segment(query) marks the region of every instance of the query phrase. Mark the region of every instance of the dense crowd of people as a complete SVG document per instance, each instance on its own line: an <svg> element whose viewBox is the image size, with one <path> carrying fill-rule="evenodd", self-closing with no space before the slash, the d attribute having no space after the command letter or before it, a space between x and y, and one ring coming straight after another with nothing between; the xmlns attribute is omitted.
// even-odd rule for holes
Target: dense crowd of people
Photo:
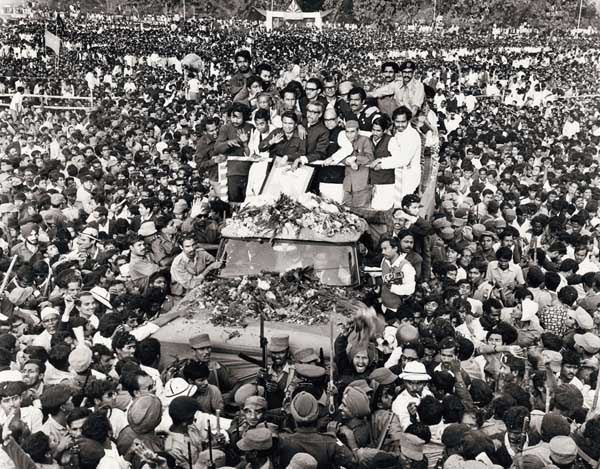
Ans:
<svg viewBox="0 0 600 469"><path fill-rule="evenodd" d="M599 36L573 37L567 34L493 35L488 32L419 34L370 28L286 28L269 32L247 21L203 19L176 22L163 18L134 22L125 18L98 15L58 19L50 29L62 40L59 58L43 47L47 17L7 22L0 32L0 111L0 382L1 468L189 468L232 467L256 469L407 468L479 469L486 466L523 469L595 469L600 463L598 381L600 342L600 167L600 99L595 93L600 69ZM276 168L291 174L311 167L314 176L304 187L379 222L361 237L361 264L381 267L381 276L360 305L349 308L348 323L334 339L335 354L329 361L309 344L291 348L289 334L268 336L267 367L258 369L255 380L241 382L211 354L211 337L204 333L190 337L187 357L172 362L161 353L162 342L153 337L182 298L225 265L215 254L224 222L244 200L262 193L266 177Z"/></svg>

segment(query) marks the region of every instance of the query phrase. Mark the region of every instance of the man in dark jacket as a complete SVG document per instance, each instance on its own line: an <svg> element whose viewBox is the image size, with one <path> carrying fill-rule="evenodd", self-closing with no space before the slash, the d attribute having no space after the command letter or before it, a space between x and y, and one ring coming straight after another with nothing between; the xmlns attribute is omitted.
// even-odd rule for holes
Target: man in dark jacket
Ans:
<svg viewBox="0 0 600 469"><path fill-rule="evenodd" d="M293 399L290 406L290 411L297 428L293 433L281 433L279 439L279 459L280 467L287 467L294 454L301 452L309 454L318 461L317 469L328 469L342 466L350 469L358 466L358 461L350 449L339 441L334 434L326 433L319 433L317 429L317 420L319 413L319 406L315 397L306 392L300 392Z"/></svg>

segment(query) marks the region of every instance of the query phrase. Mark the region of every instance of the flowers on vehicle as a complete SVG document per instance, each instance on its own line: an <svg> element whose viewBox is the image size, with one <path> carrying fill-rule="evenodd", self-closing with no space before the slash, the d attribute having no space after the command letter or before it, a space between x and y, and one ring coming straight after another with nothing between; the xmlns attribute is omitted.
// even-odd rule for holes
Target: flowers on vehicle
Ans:
<svg viewBox="0 0 600 469"><path fill-rule="evenodd" d="M187 295L182 306L191 311L202 309L208 310L211 323L220 326L245 327L249 321L257 320L262 312L267 320L307 325L326 323L335 303L340 300L360 299L361 291L351 288L326 286L321 284L311 268L291 270L283 274L273 273L263 273L255 277L231 278L209 278Z"/></svg>
<svg viewBox="0 0 600 469"><path fill-rule="evenodd" d="M311 237L327 239L336 236L358 236L365 230L365 223L362 218L350 212L344 207L307 192L295 200L284 194L280 195L278 199L262 196L254 198L247 202L233 218L228 220L224 233L232 237L250 237L259 235L273 238L280 237L288 239Z"/></svg>

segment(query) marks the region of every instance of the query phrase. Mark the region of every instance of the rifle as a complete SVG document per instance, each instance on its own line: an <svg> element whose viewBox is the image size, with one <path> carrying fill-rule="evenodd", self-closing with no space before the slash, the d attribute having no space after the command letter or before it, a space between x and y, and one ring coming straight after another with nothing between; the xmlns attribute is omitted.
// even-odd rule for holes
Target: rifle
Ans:
<svg viewBox="0 0 600 469"><path fill-rule="evenodd" d="M216 469L216 466L213 458L212 437L211 427L210 420L208 422L208 438L209 460L209 464L207 465L207 469Z"/></svg>
<svg viewBox="0 0 600 469"><path fill-rule="evenodd" d="M263 361L250 356L242 352L240 352L239 354L238 352L238 357L247 362L262 368L263 364Z"/></svg>
<svg viewBox="0 0 600 469"><path fill-rule="evenodd" d="M378 443L376 449L380 451L391 426L391 424L395 415L393 412L390 412L387 422L379 438Z"/></svg>
<svg viewBox="0 0 600 469"><path fill-rule="evenodd" d="M0 287L0 296L2 295L7 285L10 278L10 276L13 270L18 257L16 254L12 259L8 269L6 273L5 274L4 278Z"/></svg>
<svg viewBox="0 0 600 469"><path fill-rule="evenodd" d="M331 417L335 414L335 397L333 392L334 380L334 322L336 310L336 307L334 303L333 308L333 313L330 318L330 365L329 376L328 397L329 403L328 408L328 412Z"/></svg>
<svg viewBox="0 0 600 469"><path fill-rule="evenodd" d="M523 440L520 446L518 454L519 455L518 464L519 469L523 469L523 462L522 458L524 449L525 442L527 441L527 435L529 423L529 417L525 417L523 421L521 436L522 440Z"/></svg>
<svg viewBox="0 0 600 469"><path fill-rule="evenodd" d="M260 317L260 346L262 354L262 362L260 366L263 372L263 377L257 380L257 385L262 386L265 391L265 397L268 401L268 391L267 387L268 375L268 360L267 349L268 341L265 336L264 327L264 316L261 312Z"/></svg>
<svg viewBox="0 0 600 469"><path fill-rule="evenodd" d="M596 386L596 388L594 394L591 412L593 412L596 410L598 402L600 390L600 381L599 383L597 379Z"/></svg>

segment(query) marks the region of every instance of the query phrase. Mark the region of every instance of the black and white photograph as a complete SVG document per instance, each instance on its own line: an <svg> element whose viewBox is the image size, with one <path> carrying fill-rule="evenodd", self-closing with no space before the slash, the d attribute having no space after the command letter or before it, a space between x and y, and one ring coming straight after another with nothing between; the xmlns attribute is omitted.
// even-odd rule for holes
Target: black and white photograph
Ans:
<svg viewBox="0 0 600 469"><path fill-rule="evenodd" d="M0 469L600 469L600 0L74 0L0 0Z"/></svg>

